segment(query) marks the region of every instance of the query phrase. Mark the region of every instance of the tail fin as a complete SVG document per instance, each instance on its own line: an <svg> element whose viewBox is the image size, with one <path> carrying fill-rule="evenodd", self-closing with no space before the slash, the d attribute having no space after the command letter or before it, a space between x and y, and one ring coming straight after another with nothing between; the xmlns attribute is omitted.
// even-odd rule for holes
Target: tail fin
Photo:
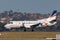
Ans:
<svg viewBox="0 0 60 40"><path fill-rule="evenodd" d="M56 16L57 14L57 10L54 10L51 16Z"/></svg>
<svg viewBox="0 0 60 40"><path fill-rule="evenodd" d="M49 20L52 21L54 21L55 22L57 18L57 10L54 10L52 14L53 15L51 15Z"/></svg>

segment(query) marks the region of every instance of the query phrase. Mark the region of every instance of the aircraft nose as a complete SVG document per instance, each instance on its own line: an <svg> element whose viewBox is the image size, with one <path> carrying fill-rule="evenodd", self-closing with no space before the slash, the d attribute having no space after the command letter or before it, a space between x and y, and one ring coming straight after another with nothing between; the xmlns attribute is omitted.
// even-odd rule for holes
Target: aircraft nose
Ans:
<svg viewBox="0 0 60 40"><path fill-rule="evenodd" d="M10 29L9 25L5 25L4 27L8 29Z"/></svg>

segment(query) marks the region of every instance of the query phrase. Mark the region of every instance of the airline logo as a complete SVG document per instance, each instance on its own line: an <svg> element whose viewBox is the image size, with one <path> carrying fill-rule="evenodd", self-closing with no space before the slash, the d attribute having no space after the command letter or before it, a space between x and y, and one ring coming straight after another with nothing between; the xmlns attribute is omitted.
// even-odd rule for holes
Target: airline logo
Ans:
<svg viewBox="0 0 60 40"><path fill-rule="evenodd" d="M57 14L52 15L55 16L57 16Z"/></svg>
<svg viewBox="0 0 60 40"><path fill-rule="evenodd" d="M57 10L54 10L51 16L56 16L57 14Z"/></svg>
<svg viewBox="0 0 60 40"><path fill-rule="evenodd" d="M44 22L43 24L44 26L48 26L48 22Z"/></svg>

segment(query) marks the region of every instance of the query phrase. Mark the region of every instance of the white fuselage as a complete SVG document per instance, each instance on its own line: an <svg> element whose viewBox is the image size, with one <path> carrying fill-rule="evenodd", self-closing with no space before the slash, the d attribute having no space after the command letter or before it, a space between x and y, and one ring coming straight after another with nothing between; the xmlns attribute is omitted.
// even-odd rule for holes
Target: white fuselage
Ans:
<svg viewBox="0 0 60 40"><path fill-rule="evenodd" d="M40 19L42 20L30 21L11 21L7 23L4 27L9 29L14 28L22 27L23 26L27 28L29 28L33 25L40 23L42 23L43 26L50 26L56 24L56 22L52 23L49 22L56 19L56 17L48 17L50 18Z"/></svg>
<svg viewBox="0 0 60 40"><path fill-rule="evenodd" d="M5 25L5 27L11 29L9 28L21 27L23 26L23 23L26 28L30 28L30 25L33 25L39 23L39 21L11 21Z"/></svg>

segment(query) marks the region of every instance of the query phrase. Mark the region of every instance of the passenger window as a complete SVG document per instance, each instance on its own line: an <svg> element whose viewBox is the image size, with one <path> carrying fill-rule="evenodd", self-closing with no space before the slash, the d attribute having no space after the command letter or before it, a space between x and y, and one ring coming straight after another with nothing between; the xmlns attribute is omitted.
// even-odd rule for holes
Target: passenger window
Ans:
<svg viewBox="0 0 60 40"><path fill-rule="evenodd" d="M13 22L8 22L8 24L13 24Z"/></svg>

